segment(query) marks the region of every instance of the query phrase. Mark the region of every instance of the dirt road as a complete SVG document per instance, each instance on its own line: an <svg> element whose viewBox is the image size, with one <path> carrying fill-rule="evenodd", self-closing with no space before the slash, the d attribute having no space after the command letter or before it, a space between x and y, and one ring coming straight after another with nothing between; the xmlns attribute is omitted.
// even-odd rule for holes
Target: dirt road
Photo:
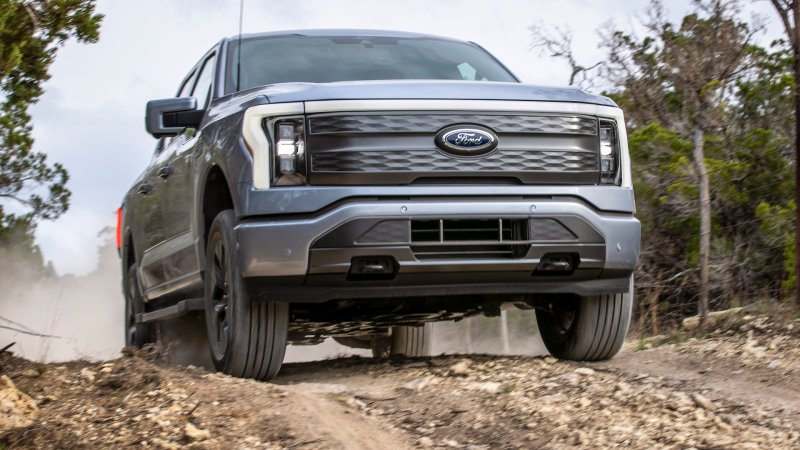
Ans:
<svg viewBox="0 0 800 450"><path fill-rule="evenodd" d="M614 361L586 364L558 361L550 357L453 356L413 359L342 358L319 362L287 364L273 384L239 380L193 368L169 368L152 361L146 352L102 364L37 365L7 356L0 359L1 370L40 404L40 416L32 426L5 433L0 442L10 448L298 448L302 449L505 448L800 448L800 345L800 321L774 325L768 318L752 317L734 329L721 330L710 338L637 351L638 343L633 341Z"/></svg>

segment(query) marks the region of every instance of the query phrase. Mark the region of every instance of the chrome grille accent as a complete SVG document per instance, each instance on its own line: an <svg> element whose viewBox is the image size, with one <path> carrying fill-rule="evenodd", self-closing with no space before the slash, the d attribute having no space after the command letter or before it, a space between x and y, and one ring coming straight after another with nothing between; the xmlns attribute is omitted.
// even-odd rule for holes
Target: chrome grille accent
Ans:
<svg viewBox="0 0 800 450"><path fill-rule="evenodd" d="M388 150L386 151L341 151L312 154L311 161L312 171L316 173L352 172L357 173L414 172L418 173L433 172L505 172L509 173L524 172L592 172L598 170L598 154L591 151L542 151L538 150L522 151L499 151L482 158L457 161L436 151Z"/></svg>
<svg viewBox="0 0 800 450"><path fill-rule="evenodd" d="M375 115L337 115L313 117L309 119L311 135L366 133L433 133L448 125L463 123L476 123L490 128L499 133L565 134L572 135L597 135L597 118L582 116L539 115L501 115L433 114L377 114Z"/></svg>

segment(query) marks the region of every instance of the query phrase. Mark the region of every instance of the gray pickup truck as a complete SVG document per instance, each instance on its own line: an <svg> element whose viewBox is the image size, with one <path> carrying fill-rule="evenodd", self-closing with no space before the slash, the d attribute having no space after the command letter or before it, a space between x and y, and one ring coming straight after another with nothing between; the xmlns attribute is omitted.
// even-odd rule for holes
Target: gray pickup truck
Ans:
<svg viewBox="0 0 800 450"><path fill-rule="evenodd" d="M431 350L431 321L456 320L478 314L497 315L505 305L535 310L541 336L553 356L577 361L612 358L623 343L630 320L634 271L639 253L640 225L636 218L623 113L611 99L573 89L523 85L504 65L475 43L419 34L365 30L313 30L253 34L224 39L207 52L182 81L174 98L150 101L146 110L146 128L158 141L152 160L125 197L119 213L118 235L126 301L126 344L143 345L156 339L156 324L183 314L204 315L211 356L217 369L236 376L269 379L279 371L287 343L312 344L331 336L345 345L372 349L375 355L424 356Z"/></svg>

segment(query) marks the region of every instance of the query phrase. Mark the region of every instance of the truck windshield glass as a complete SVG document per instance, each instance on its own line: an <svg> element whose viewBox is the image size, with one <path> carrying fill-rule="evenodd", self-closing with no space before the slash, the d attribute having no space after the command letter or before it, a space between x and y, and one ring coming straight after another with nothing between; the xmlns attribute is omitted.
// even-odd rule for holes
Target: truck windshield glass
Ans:
<svg viewBox="0 0 800 450"><path fill-rule="evenodd" d="M275 36L245 38L242 43L240 91L262 85L289 82L307 82L320 83L341 81L418 79L431 80L466 80L516 82L513 76L489 54L474 44L435 38L361 37ZM229 51L227 92L236 91L238 41L232 39Z"/></svg>

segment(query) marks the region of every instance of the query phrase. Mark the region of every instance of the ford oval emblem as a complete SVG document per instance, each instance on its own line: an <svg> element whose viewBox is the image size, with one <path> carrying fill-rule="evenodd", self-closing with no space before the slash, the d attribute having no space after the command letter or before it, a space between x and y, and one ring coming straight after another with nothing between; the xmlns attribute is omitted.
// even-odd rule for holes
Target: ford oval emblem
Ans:
<svg viewBox="0 0 800 450"><path fill-rule="evenodd" d="M476 125L453 125L445 128L439 131L435 138L436 145L444 152L452 155L466 157L474 157L486 155L492 151L497 147L498 141L496 134L491 129Z"/></svg>

